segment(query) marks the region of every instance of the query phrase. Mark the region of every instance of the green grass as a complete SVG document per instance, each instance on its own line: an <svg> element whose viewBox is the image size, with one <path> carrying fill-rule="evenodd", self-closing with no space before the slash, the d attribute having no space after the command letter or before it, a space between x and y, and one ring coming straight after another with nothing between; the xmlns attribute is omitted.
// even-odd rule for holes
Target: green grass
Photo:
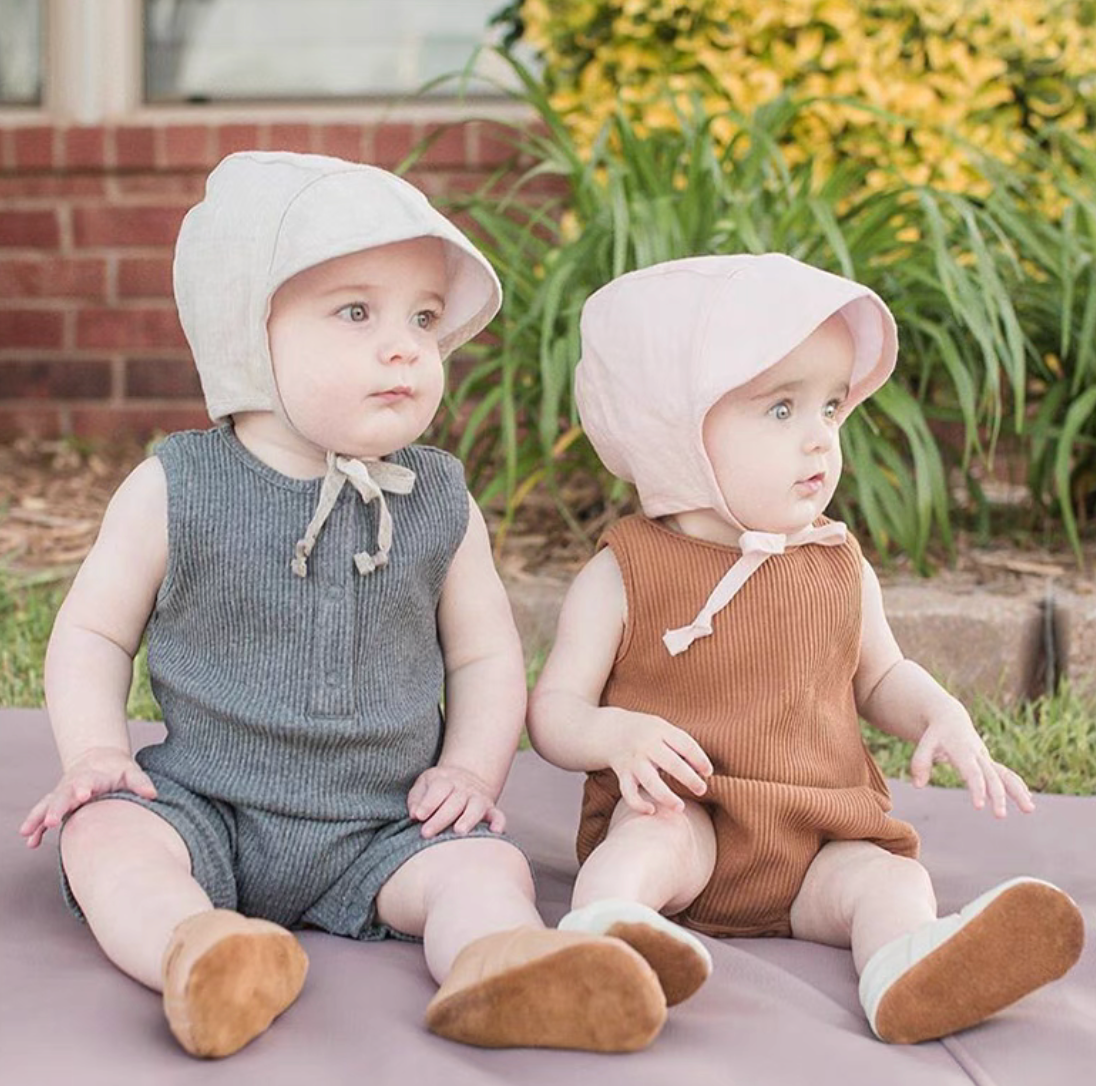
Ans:
<svg viewBox="0 0 1096 1086"><path fill-rule="evenodd" d="M976 725L996 759L1015 769L1035 792L1096 795L1096 701L1063 688L1057 695L1026 704L1005 706L982 699L970 707ZM68 584L56 579L26 579L17 581L0 573L0 707L35 707L43 705L42 664L54 616ZM906 778L913 746L865 727L863 735L887 777ZM159 719L160 712L149 685L146 651L143 646L135 663L134 678L127 711L133 719ZM948 787L962 786L958 776L948 767L937 767L932 783ZM545 663L543 650L527 661L527 678L531 686Z"/></svg>
<svg viewBox="0 0 1096 1086"><path fill-rule="evenodd" d="M985 740L993 757L1019 773L1033 791L1082 795L1096 795L1096 704L1064 687L1057 694L1034 701L1006 707L984 699L977 701L969 708L976 727ZM912 745L864 726L863 734L869 748L886 775L893 778L907 779ZM946 787L963 787L961 777L949 766L937 766L931 783Z"/></svg>
<svg viewBox="0 0 1096 1086"><path fill-rule="evenodd" d="M68 581L54 577L13 578L0 572L0 707L36 707L44 704L43 667L46 647L54 618L68 588ZM159 719L160 711L150 688L145 647L143 645L134 666L134 678L126 711L132 719Z"/></svg>

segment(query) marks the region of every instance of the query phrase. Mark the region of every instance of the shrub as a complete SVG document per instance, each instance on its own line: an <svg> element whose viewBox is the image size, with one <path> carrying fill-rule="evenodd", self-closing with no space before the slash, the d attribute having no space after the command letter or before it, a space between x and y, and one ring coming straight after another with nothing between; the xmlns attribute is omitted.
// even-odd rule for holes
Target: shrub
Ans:
<svg viewBox="0 0 1096 1086"><path fill-rule="evenodd" d="M839 510L883 552L903 551L922 569L951 547L954 522L953 475L966 472L971 493L979 493L970 469L991 456L1002 431L1029 441L1030 481L1043 513L1055 504L1077 544L1078 483L1091 468L1096 419L1094 336L1096 325L1096 213L1091 184L1064 186L1058 218L1032 212L1031 182L986 156L980 166L995 185L982 201L889 175L886 184L866 188L864 162L845 161L828 171L789 152L789 138L806 106L781 98L747 114L729 114L737 134L724 144L715 123L695 101L673 126L646 131L624 109L612 114L592 146L581 146L538 78L514 61L520 99L536 116L509 131L520 170L499 172L480 192L453 198L452 207L478 228L479 240L502 278L506 299L493 343L478 347L472 367L450 393L449 428L439 435L464 457L481 500L501 499L512 516L533 488L544 488L555 497L563 519L583 531L562 484L577 475L598 481L587 513L621 502L628 492L605 475L580 431L571 393L581 307L591 292L622 272L663 260L702 253L782 251L869 284L892 306L899 324L903 352L897 376L844 427L847 470L838 495ZM1060 135L1079 167L1096 179L1096 170L1083 149ZM936 437L942 422L959 429L962 440L941 448Z"/></svg>
<svg viewBox="0 0 1096 1086"><path fill-rule="evenodd" d="M893 170L908 182L985 196L990 184L981 167L981 152L1020 171L1031 166L1026 154L1031 139L1045 140L1050 130L1089 134L1096 119L1096 1L1084 0L789 0L775 5L768 0L525 0L512 4L499 19L541 55L548 98L584 153L590 152L611 113L620 105L641 134L675 127L697 97L720 147L728 147L738 130L736 118L787 94L807 103L786 135L790 163L812 159L824 174L844 160L862 164L867 186L888 187ZM1055 210L1060 205L1051 174L1039 173L1039 202Z"/></svg>

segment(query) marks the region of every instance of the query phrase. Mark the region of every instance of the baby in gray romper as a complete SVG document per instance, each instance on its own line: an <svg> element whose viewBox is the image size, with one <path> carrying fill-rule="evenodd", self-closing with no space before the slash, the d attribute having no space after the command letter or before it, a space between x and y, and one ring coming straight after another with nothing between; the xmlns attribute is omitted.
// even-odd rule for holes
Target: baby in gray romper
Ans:
<svg viewBox="0 0 1096 1086"><path fill-rule="evenodd" d="M61 857L65 897L118 968L163 995L168 1024L186 1051L201 1056L229 1055L263 1032L302 990L308 960L289 928L310 926L355 939L422 938L428 967L441 987L427 1010L427 1026L444 1036L482 1046L537 1045L623 1052L648 1044L666 1019L664 993L645 959L618 938L544 930L524 855L503 834L505 819L496 802L514 753L525 709L524 667L508 601L493 565L486 527L454 457L417 444L441 403L444 357L487 325L502 301L497 277L473 244L407 183L383 170L319 156L252 152L229 156L210 175L205 196L182 224L175 257L175 296L215 429L173 434L123 482L56 621L45 664L47 701L63 767L62 780L31 811L21 829L32 847L62 822ZM151 679L168 727L166 742L131 754L124 712L135 652L147 632Z"/></svg>

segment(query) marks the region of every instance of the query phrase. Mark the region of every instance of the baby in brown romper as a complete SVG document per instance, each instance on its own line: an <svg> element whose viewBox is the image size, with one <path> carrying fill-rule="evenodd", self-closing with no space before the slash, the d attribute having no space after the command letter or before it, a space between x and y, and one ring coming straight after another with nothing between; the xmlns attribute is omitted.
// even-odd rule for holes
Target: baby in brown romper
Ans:
<svg viewBox="0 0 1096 1086"><path fill-rule="evenodd" d="M989 890L956 914L940 918L913 828L891 816L888 789L860 736L858 719L916 743L910 770L915 785L927 784L934 761L947 761L961 773L974 805L1005 818L1008 800L1026 814L1035 808L1022 778L992 758L963 707L900 650L885 617L878 580L843 524L823 517L841 473L840 427L851 411L886 381L898 357L895 323L886 305L868 288L779 255L693 257L629 273L596 292L584 307L576 396L585 431L609 470L635 485L643 512L612 527L566 597L554 648L532 697L528 727L537 751L560 767L588 772L578 842L581 867L563 929L619 935L645 955L659 974L669 1004L682 1001L701 985L712 967L706 946L686 928L717 936L780 935L851 948L860 980L860 997L871 1029L884 1041L912 1044L971 1026L1068 970L1079 957L1084 938L1082 916L1066 893L1042 881L1021 876Z"/></svg>

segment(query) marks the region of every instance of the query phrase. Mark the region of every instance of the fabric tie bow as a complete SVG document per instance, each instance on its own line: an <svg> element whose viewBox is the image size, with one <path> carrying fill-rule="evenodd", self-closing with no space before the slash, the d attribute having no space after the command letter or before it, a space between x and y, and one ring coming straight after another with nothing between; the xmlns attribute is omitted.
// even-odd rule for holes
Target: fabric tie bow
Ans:
<svg viewBox="0 0 1096 1086"><path fill-rule="evenodd" d="M783 554L788 547L812 544L832 546L844 543L847 536L846 524L834 521L821 526L810 526L791 535L746 530L741 534L738 545L743 555L718 582L704 605L690 624L665 632L662 639L671 655L677 655L687 650L696 639L712 634L712 620L735 596L753 573L773 555Z"/></svg>
<svg viewBox="0 0 1096 1086"><path fill-rule="evenodd" d="M415 474L411 469L381 460L364 461L339 456L329 451L326 456L327 467L316 508L303 538L296 543L292 571L302 578L307 576L307 562L320 532L327 520L345 484L349 481L365 505L375 500L379 503L379 520L377 534L377 550L372 554L366 549L354 555L354 563L360 575L366 575L387 564L393 533L393 521L382 491L398 494L410 494L415 482Z"/></svg>

